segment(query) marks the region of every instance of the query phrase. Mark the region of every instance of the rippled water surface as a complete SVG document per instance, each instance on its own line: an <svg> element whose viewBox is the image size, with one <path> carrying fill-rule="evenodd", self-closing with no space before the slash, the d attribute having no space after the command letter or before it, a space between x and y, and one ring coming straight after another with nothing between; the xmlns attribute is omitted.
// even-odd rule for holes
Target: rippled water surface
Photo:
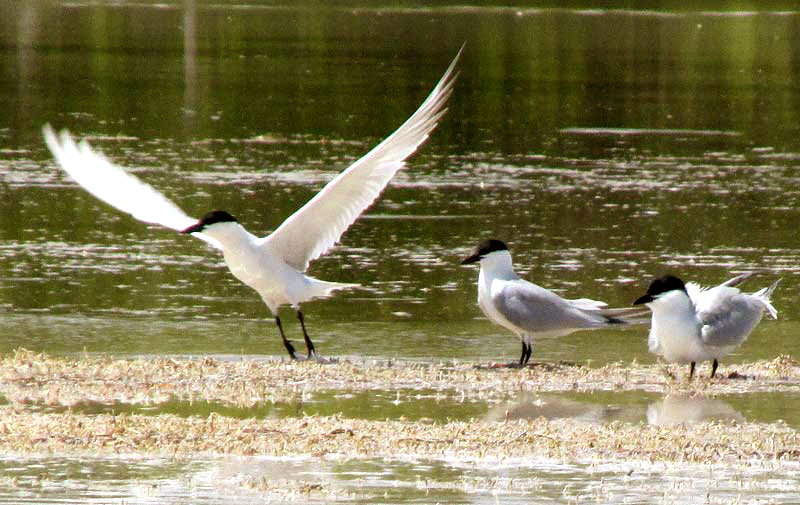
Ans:
<svg viewBox="0 0 800 505"><path fill-rule="evenodd" d="M100 462L62 458L0 461L0 469L7 475L13 475L18 483L17 491L7 497L15 503L63 502L66 495L71 502L92 503L201 503L264 503L263 485L279 486L290 479L326 479L331 489L328 499L309 502L382 503L530 503L532 495L540 503L656 503L661 502L701 503L707 489L713 489L715 500L725 503L740 500L748 501L767 492L778 500L793 499L800 476L763 471L731 472L723 468L683 469L678 467L655 472L637 465L622 467L608 465L510 464L488 469L457 463L451 465L435 462L380 461L328 462L258 458L178 462L162 459L148 461L123 459ZM286 488L281 494L283 502L307 502L307 498ZM653 479L658 479L664 487L653 488ZM46 471L54 480L41 478Z"/></svg>
<svg viewBox="0 0 800 505"><path fill-rule="evenodd" d="M721 367L729 372L738 362L800 354L798 295L800 174L800 14L789 7L776 11L732 12L687 8L680 11L597 10L589 1L579 9L426 6L422 8L349 4L332 7L264 3L148 2L31 2L0 3L0 242L0 352L22 347L54 354L284 355L270 314L257 295L231 277L218 254L199 241L142 224L95 200L58 171L39 133L44 123L70 130L165 193L193 216L223 207L254 232L270 232L339 172L396 128L417 108L464 41L460 76L441 126L331 254L313 263L310 273L325 280L360 283L363 288L304 305L309 331L324 355L447 360L508 361L518 358L519 341L481 316L475 302L477 269L458 265L476 241L490 236L508 241L520 274L565 296L594 298L625 307L644 292L651 277L668 272L705 284L717 284L743 271L760 272L744 288L754 291L783 278L773 298L780 320L766 320ZM549 502L568 502L581 496L600 501L677 499L689 480L702 494L713 487L731 500L739 496L783 500L800 476L750 475L751 491L677 469L654 491L644 470L553 467L490 469L407 462L315 463L300 461L291 470L338 478L345 500L400 502L524 502L534 494ZM18 479L13 492L4 480L5 501L186 502L224 502L230 489L256 500L258 483L237 481L236 462L17 460L2 460L3 474ZM654 362L646 347L646 328L584 333L534 343L534 360L599 363ZM760 404L800 406L795 394L776 400L758 396L716 399L747 420L798 423L796 415L766 414ZM343 412L361 400L389 418L408 414L379 395L363 399L318 398L319 413ZM439 403L420 397L409 410L431 410L434 418L487 416L491 406ZM663 399L641 395L583 405L599 417L609 405L637 406L632 422L644 422ZM282 315L291 339L301 334L289 310ZM259 461L259 475L273 476L275 462ZM207 489L208 476L220 476L227 487ZM573 408L590 399L561 398Z"/></svg>

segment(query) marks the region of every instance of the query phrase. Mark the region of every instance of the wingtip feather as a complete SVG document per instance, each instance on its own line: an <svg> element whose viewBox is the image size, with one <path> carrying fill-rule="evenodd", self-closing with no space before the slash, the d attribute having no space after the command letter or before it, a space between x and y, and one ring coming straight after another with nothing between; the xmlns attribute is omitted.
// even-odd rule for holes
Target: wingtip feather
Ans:
<svg viewBox="0 0 800 505"><path fill-rule="evenodd" d="M770 299L773 293L782 279L778 278L774 283L767 287L761 290L756 294L762 301L773 319L778 319L778 312L772 304Z"/></svg>

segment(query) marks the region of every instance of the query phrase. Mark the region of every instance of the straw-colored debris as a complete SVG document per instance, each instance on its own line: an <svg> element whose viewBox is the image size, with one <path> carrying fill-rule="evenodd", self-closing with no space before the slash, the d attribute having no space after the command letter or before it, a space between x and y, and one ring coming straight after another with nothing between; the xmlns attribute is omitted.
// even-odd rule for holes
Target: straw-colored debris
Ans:
<svg viewBox="0 0 800 505"><path fill-rule="evenodd" d="M182 360L160 358L127 360L104 357L60 358L22 350L0 358L0 392L8 402L0 416L0 451L7 454L155 454L181 457L202 454L339 457L352 458L398 457L477 461L540 458L562 462L628 461L713 462L740 464L783 464L800 461L800 434L784 423L750 424L739 419L685 425L657 426L636 422L589 423L575 419L515 418L507 416L498 422L485 419L439 423L392 420L377 421L328 416L257 419L235 419L213 413L207 416L85 414L78 411L42 413L40 405L71 406L82 402L154 404L171 399L206 400L237 406L280 401L310 392L425 389L454 392L498 401L527 392L633 390L697 394L719 394L773 390L800 391L800 363L788 357L734 367L738 375L710 381L701 377L690 383L668 379L661 365L611 365L600 368L571 365L558 365L520 370L494 370L463 363L432 363L342 362L328 365L259 360L221 361L212 359Z"/></svg>
<svg viewBox="0 0 800 505"><path fill-rule="evenodd" d="M404 421L371 421L315 416L311 417L258 420L251 419L239 420L213 414L206 418L166 415L152 416L134 415L128 416L32 413L6 407L0 422L0 449L3 453L34 454L50 453L133 454L154 454L180 457L192 455L242 455L338 457L353 458L420 458L465 461L500 461L518 458L542 458L560 462L667 461L720 463L775 464L798 461L800 457L800 433L782 424L703 423L689 427L681 425L666 427L620 422L600 425L565 419L556 420L536 419L494 423L483 421L455 422L428 425Z"/></svg>
<svg viewBox="0 0 800 505"><path fill-rule="evenodd" d="M477 367L470 363L360 362L345 361L329 364L248 359L236 361L221 361L209 358L196 360L163 358L123 359L93 356L74 358L53 357L19 349L15 353L0 357L0 394L13 404L37 403L48 405L73 405L84 402L142 404L157 404L173 399L192 401L206 400L241 407L292 400L304 394L322 391L388 391L418 389L450 391L473 398L503 400L523 392L608 391L634 390L664 393L682 391L721 394L773 391L800 392L800 363L785 355L770 361L730 366L722 372L733 373L731 378L724 376L711 381L702 376L689 383L686 379L684 367L677 369L680 379L670 379L661 365L613 364L598 368L576 365L558 365L536 366L520 370Z"/></svg>

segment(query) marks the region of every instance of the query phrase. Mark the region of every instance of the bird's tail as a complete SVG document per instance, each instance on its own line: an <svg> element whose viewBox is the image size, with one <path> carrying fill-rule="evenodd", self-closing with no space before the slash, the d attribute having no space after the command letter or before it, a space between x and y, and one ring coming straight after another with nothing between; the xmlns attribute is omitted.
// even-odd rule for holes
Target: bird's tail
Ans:
<svg viewBox="0 0 800 505"><path fill-rule="evenodd" d="M345 289L360 288L361 284L344 283L340 283L324 281L312 278L308 278L312 284L312 298L326 297L331 295L335 291Z"/></svg>
<svg viewBox="0 0 800 505"><path fill-rule="evenodd" d="M777 319L778 312L772 304L770 298L774 291L782 279L778 279L771 285L756 292L751 295L761 300L765 307L768 312L769 312L773 319Z"/></svg>
<svg viewBox="0 0 800 505"><path fill-rule="evenodd" d="M646 306L637 306L629 308L615 308L605 309L598 311L606 320L608 324L632 325L645 324L649 322L651 318L651 312Z"/></svg>

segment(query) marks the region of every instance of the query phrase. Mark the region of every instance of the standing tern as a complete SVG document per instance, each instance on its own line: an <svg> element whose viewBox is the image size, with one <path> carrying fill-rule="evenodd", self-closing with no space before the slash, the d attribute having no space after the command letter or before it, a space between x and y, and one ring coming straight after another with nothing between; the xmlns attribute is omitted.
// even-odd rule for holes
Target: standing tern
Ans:
<svg viewBox="0 0 800 505"><path fill-rule="evenodd" d="M697 361L713 360L710 378L714 378L718 365L718 360L742 344L760 321L765 310L776 320L777 312L769 300L780 280L752 294L742 293L736 286L753 274L747 273L731 279L716 287L706 288L692 282L685 283L677 277L669 275L653 280L646 293L635 301L634 305L646 304L652 310L652 319L648 342L650 352L662 356L670 363L690 363L689 380L693 377Z"/></svg>
<svg viewBox="0 0 800 505"><path fill-rule="evenodd" d="M309 359L316 358L315 348L306 330L300 304L311 299L329 296L336 290L355 287L359 285L321 281L305 274L310 262L324 254L339 241L344 232L377 198L396 173L405 166L405 160L425 142L446 111L445 104L451 94L457 74L455 67L460 55L460 50L434 89L414 114L387 138L325 185L313 198L288 218L272 233L261 238L249 232L230 214L221 210L210 211L199 220L190 217L159 192L93 150L85 140L76 144L65 129L58 136L48 124L43 127L45 141L60 167L92 195L143 222L161 225L196 237L222 250L225 262L234 276L258 292L274 317L284 346L292 359L296 359L294 347L285 336L278 309L287 303L295 310L301 325Z"/></svg>
<svg viewBox="0 0 800 505"><path fill-rule="evenodd" d="M480 270L478 280L478 304L482 311L492 322L508 329L520 337L522 344L522 353L518 364L514 363L508 366L524 367L531 357L533 339L565 336L573 332L641 322L633 318L642 315L641 310L621 309L608 309L604 302L587 299L565 299L546 289L521 278L514 272L510 253L505 243L499 240L489 239L478 244L471 255L461 261L462 265L480 262Z"/></svg>

